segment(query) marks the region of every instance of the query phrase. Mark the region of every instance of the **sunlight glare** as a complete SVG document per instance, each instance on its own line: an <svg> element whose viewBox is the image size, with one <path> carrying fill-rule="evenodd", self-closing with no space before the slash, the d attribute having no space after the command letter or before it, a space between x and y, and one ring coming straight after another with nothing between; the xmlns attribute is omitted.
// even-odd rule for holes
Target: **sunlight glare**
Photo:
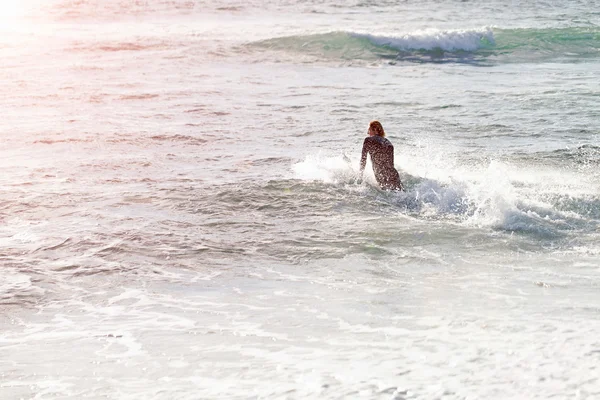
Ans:
<svg viewBox="0 0 600 400"><path fill-rule="evenodd" d="M24 16L25 12L25 8L22 1L16 0L0 0L0 19L7 19Z"/></svg>

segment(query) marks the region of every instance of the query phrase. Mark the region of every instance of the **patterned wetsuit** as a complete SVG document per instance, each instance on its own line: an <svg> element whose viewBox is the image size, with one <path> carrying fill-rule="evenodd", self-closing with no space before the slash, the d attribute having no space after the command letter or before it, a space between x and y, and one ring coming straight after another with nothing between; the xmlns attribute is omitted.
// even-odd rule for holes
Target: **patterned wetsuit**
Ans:
<svg viewBox="0 0 600 400"><path fill-rule="evenodd" d="M361 174L366 165L367 153L371 154L371 159L376 180L383 189L392 190L402 190L402 184L397 171L394 166L394 148L390 141L384 137L380 136L369 136L364 140L360 165Z"/></svg>

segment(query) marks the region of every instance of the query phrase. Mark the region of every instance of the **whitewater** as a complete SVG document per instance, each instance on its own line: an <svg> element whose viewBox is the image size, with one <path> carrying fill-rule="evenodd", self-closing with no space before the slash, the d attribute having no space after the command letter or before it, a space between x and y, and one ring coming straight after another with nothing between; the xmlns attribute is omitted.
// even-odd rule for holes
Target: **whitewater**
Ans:
<svg viewBox="0 0 600 400"><path fill-rule="evenodd" d="M600 9L597 1L322 1L302 0L226 1L149 0L145 2L26 0L18 4L0 4L0 269L0 399L446 399L595 399L600 397L600 172ZM389 193L378 188L369 162L363 180L358 179L361 146L370 120L380 120L395 148L395 163L407 191Z"/></svg>

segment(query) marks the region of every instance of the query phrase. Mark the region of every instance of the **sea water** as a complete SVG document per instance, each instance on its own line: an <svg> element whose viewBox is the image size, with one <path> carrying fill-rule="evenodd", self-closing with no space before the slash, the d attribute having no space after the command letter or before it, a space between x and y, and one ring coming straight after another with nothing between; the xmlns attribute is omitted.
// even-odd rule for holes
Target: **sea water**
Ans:
<svg viewBox="0 0 600 400"><path fill-rule="evenodd" d="M0 399L9 399L453 399L598 399L600 392L600 3L589 0L519 1L263 0L29 1L0 3ZM363 181L357 180L361 146L370 120L380 119L395 149L395 163L407 191L387 192L378 189L369 163Z"/></svg>

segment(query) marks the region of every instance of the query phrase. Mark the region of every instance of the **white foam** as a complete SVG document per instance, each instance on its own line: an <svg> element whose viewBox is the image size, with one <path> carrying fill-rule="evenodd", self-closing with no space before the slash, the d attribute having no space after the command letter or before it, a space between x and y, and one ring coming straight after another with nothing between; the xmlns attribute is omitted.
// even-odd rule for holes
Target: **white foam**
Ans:
<svg viewBox="0 0 600 400"><path fill-rule="evenodd" d="M595 192L570 172L535 166L514 165L509 162L493 160L462 164L450 153L440 150L435 144L411 149L411 154L397 154L398 168L402 179L408 190L387 199L409 215L452 221L476 228L491 228L514 232L525 232L544 237L552 237L570 229L570 225L584 223L585 217L572 210L564 210L548 200L557 193L568 193L580 196L584 193ZM358 154L353 155L354 162L345 155L326 155L321 152L307 157L292 167L296 178L311 181L320 181L330 184L352 184L358 176ZM367 165L364 176L367 185L355 186L362 191L369 186L377 187L371 166Z"/></svg>
<svg viewBox="0 0 600 400"><path fill-rule="evenodd" d="M429 29L398 35L383 36L363 33L350 32L351 36L367 39L374 44L380 46L387 46L399 50L426 50L441 49L445 51L455 51L459 50L468 51L474 51L482 47L483 43L495 44L494 35L492 29L488 27L466 30L439 30Z"/></svg>

